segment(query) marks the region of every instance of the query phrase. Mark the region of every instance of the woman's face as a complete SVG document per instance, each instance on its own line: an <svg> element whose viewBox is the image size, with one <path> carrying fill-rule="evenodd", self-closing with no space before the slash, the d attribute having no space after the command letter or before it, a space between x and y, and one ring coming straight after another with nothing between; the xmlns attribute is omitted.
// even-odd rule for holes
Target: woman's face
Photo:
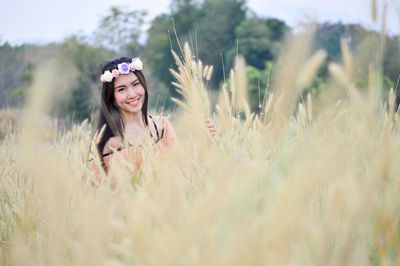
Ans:
<svg viewBox="0 0 400 266"><path fill-rule="evenodd" d="M140 113L145 99L145 90L137 77L133 72L128 74L123 74L116 78L114 82L114 97L116 102L120 109L120 111L126 115L135 113L136 114Z"/></svg>

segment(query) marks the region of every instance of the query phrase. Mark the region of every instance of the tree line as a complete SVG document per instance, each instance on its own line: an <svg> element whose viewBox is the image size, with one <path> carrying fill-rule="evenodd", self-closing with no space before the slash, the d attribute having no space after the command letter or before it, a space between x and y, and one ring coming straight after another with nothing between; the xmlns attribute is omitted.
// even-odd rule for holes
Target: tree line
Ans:
<svg viewBox="0 0 400 266"><path fill-rule="evenodd" d="M98 103L97 98L93 96L94 91L100 89L99 77L101 64L113 58L121 56L141 57L145 64L145 73L148 80L151 97L150 102L153 106L157 103L169 108L173 106L170 97L179 97L171 84L172 76L169 71L174 65L171 49L179 52L180 47L184 42L188 42L196 55L203 63L214 67L214 74L209 86L212 91L218 90L226 79L234 63L235 54L242 54L247 64L249 99L252 110L257 111L260 95L263 95L278 55L281 51L283 40L287 34L296 34L283 20L260 17L246 6L246 0L172 0L169 12L161 14L150 21L145 31L147 12L139 10L128 10L123 7L113 7L102 17L97 30L90 36L70 36L60 43L54 43L42 46L28 44L12 46L6 42L0 46L0 62L3 67L0 70L0 108L22 105L27 91L32 82L33 74L37 66L47 58L58 57L68 62L78 70L70 92L70 96L61 102L54 111L55 115L62 117L72 117L79 121L91 117ZM314 49L324 49L328 55L323 66L306 91L316 94L323 89L328 73L327 67L331 61L340 61L341 57L340 39L344 38L353 49L362 45L373 45L379 34L356 24L346 24L340 23L324 23L316 25ZM399 36L387 36L382 63L382 83L385 89L396 86L400 69L400 55ZM360 75L357 85L366 86L368 78Z"/></svg>

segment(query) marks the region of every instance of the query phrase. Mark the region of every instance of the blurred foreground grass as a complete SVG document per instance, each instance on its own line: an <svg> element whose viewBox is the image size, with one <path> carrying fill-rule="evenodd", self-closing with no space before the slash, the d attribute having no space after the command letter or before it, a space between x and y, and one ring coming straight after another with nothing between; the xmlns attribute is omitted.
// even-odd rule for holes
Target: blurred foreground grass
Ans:
<svg viewBox="0 0 400 266"><path fill-rule="evenodd" d="M24 116L19 118L19 130L5 130L0 150L0 228L1 232L0 259L3 265L283 265L400 265L399 209L400 205L400 157L399 112L395 108L394 92L384 98L380 93L380 84L373 78L380 70L373 53L352 55L343 41L343 63L330 65L332 78L325 92L314 99L302 96L301 89L307 86L325 57L323 50L310 55L312 35L307 33L289 39L277 67L276 75L262 105L262 113L255 115L250 113L246 98L245 62L239 58L231 74L229 90L222 88L215 118L220 134L214 139L208 136L201 120L211 114L205 83L211 70L193 57L188 46L184 46L183 57L176 56L178 70L173 73L184 99L176 101L184 111L172 118L182 149L160 156L144 149L145 161L140 171L132 171L127 161L127 169L118 169L104 176L98 189L84 181L93 178L87 167L87 153L92 135L92 126L86 122L75 126L63 134L40 119L47 111L51 83L48 67L39 71ZM361 68L370 73L370 84L367 92L361 91L353 85L355 74Z"/></svg>

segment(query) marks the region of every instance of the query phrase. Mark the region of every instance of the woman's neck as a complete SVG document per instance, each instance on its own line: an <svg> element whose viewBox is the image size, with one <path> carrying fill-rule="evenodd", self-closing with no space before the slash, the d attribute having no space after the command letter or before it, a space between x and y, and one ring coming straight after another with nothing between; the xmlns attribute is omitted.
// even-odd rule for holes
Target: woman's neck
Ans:
<svg viewBox="0 0 400 266"><path fill-rule="evenodd" d="M131 145L136 142L136 143L140 142L141 143L143 142L146 136L147 130L144 122L142 117L142 113L140 112L138 113L131 113L127 114L125 113L121 115L122 120L124 124L124 137L129 144Z"/></svg>
<svg viewBox="0 0 400 266"><path fill-rule="evenodd" d="M121 116L123 122L125 126L129 125L134 126L143 126L144 128L144 124L142 116L142 112L138 112L140 113L122 113Z"/></svg>

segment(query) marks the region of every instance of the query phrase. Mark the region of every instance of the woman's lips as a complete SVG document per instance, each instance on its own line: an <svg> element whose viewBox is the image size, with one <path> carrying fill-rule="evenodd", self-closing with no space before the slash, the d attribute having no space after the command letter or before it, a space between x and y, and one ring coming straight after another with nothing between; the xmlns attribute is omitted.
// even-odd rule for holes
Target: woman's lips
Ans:
<svg viewBox="0 0 400 266"><path fill-rule="evenodd" d="M127 103L132 106L137 106L139 101L139 97L138 99L136 99L132 101L128 101Z"/></svg>

